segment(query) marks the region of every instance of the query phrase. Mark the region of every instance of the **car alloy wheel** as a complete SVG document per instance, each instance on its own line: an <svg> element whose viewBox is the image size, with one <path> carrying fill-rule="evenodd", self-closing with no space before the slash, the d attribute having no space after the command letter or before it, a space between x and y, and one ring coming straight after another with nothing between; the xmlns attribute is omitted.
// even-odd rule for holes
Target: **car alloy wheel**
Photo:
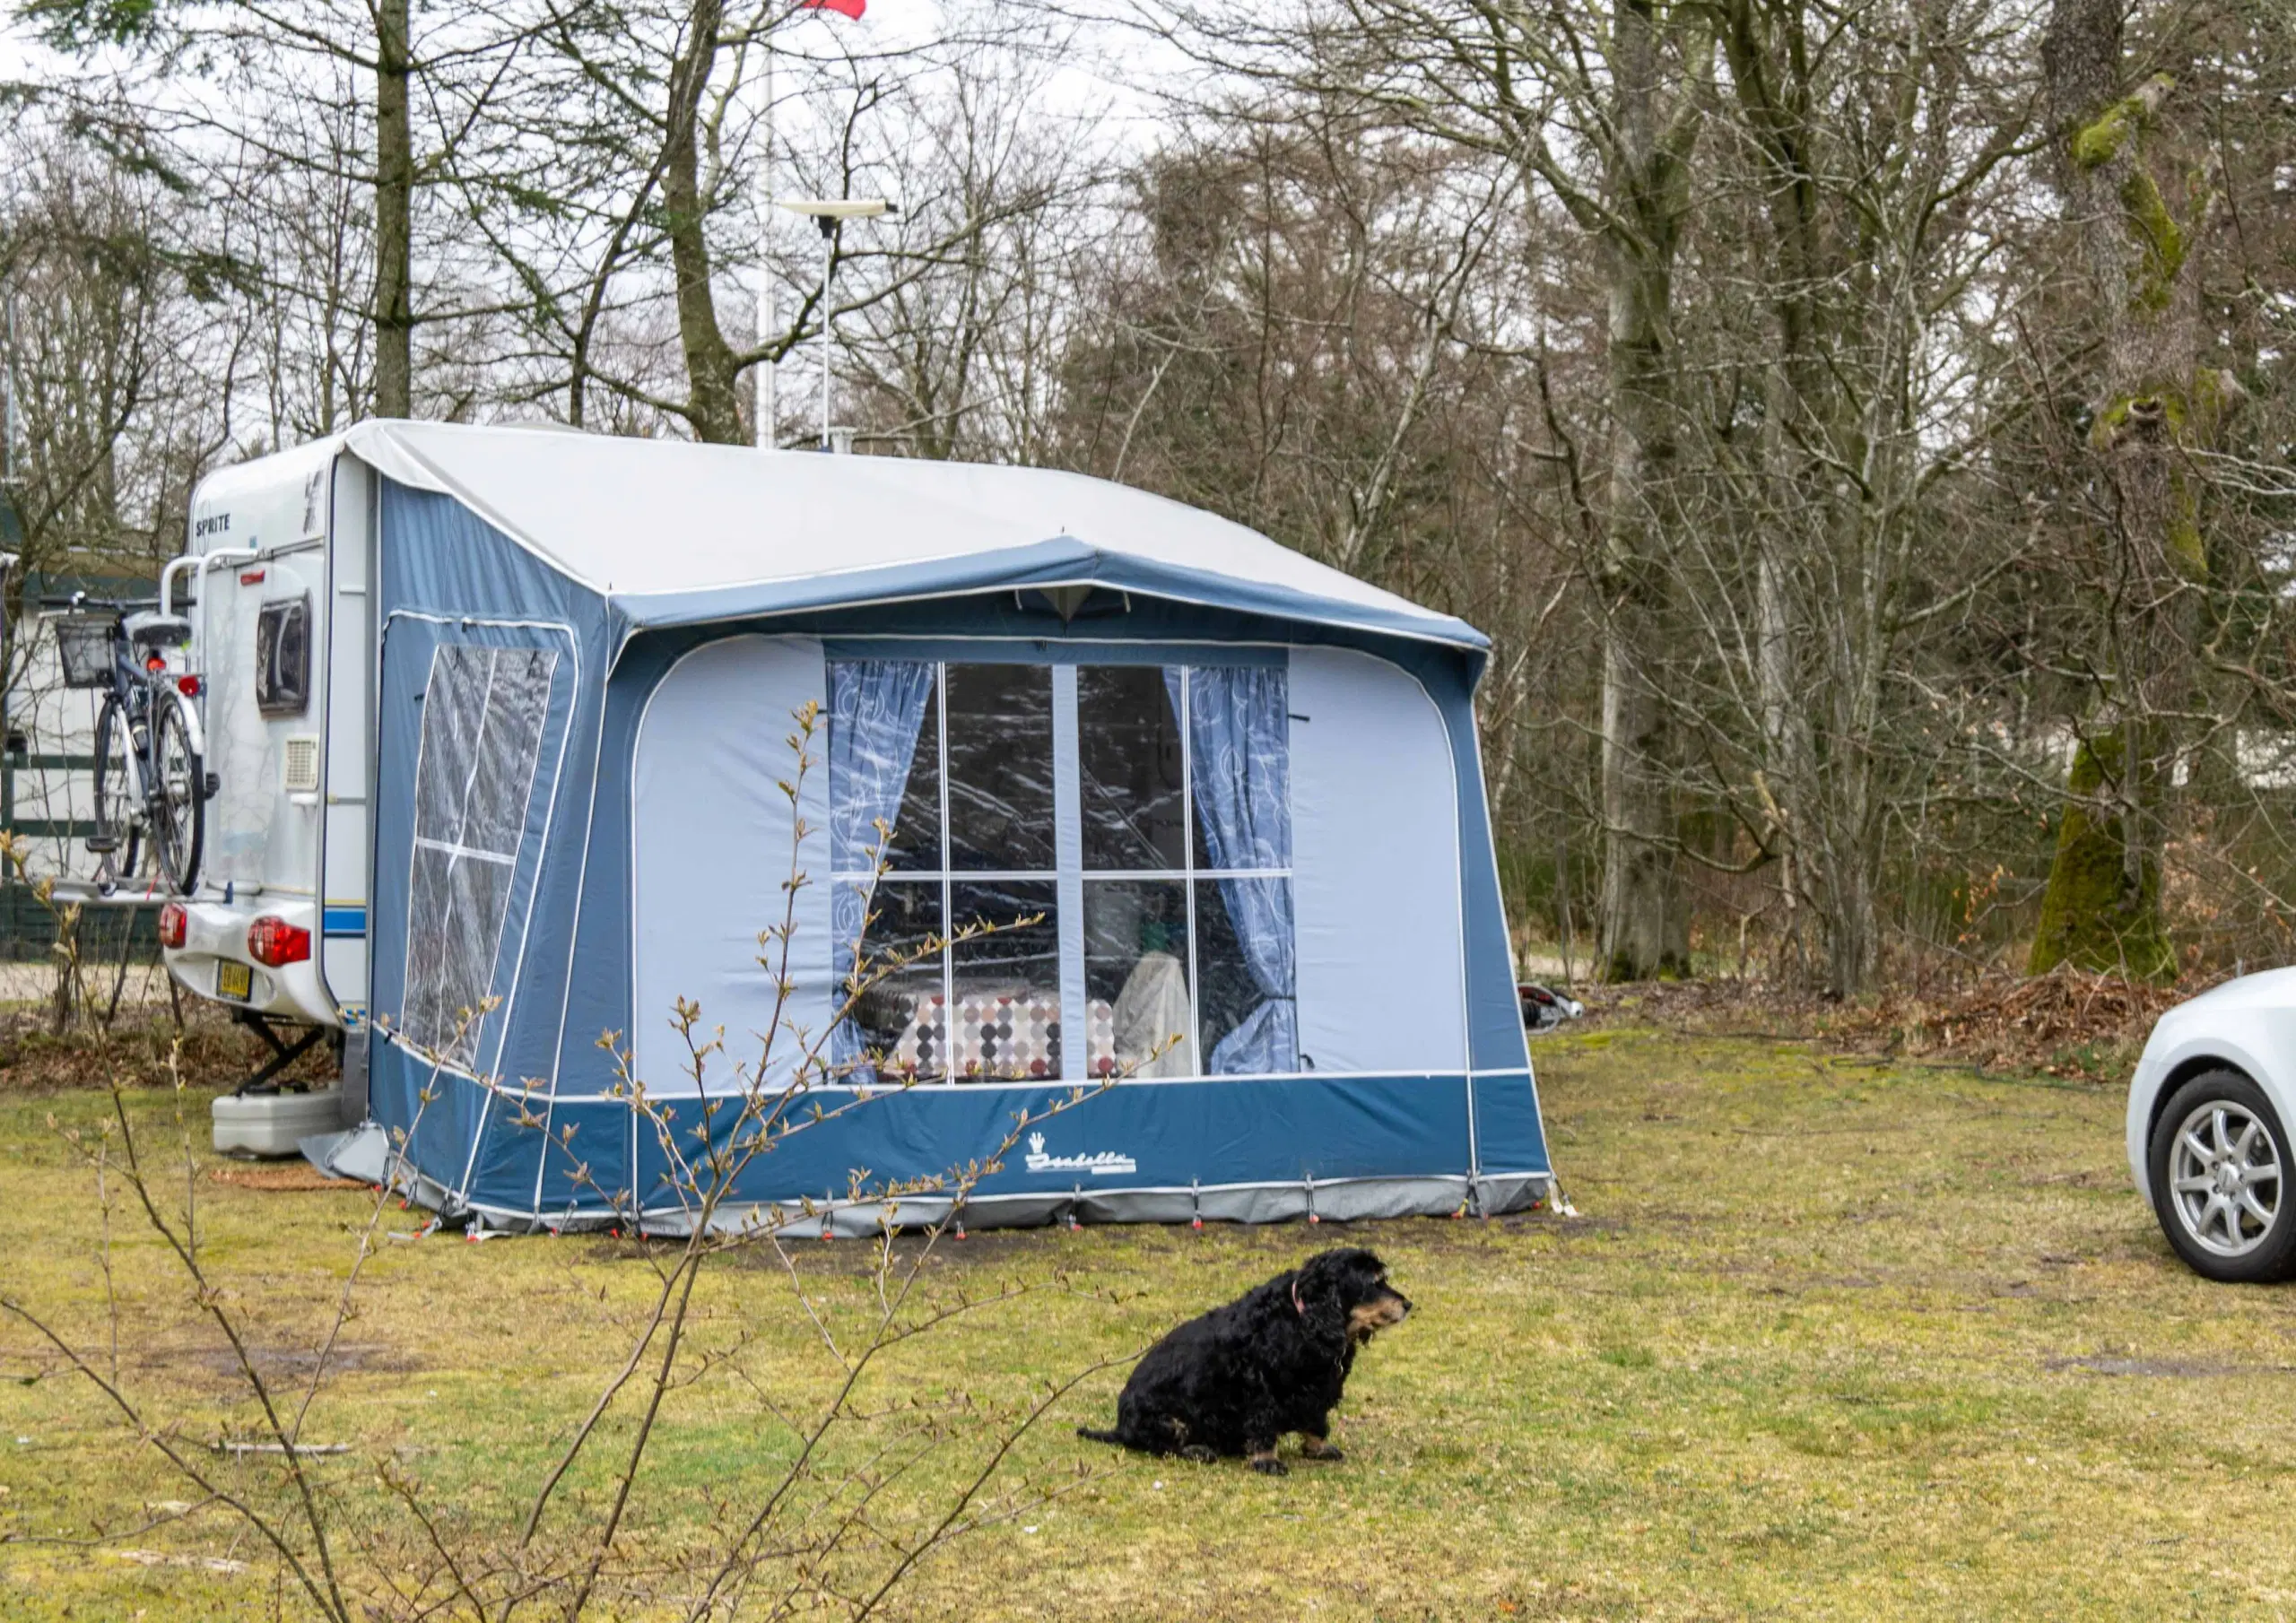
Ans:
<svg viewBox="0 0 2296 1623"><path fill-rule="evenodd" d="M2248 1256L2274 1236L2280 1218L2284 1178L2275 1139L2266 1124L2239 1102L2221 1098L2205 1100L2187 1114L2178 1128L2170 1152L2170 1202L2178 1220L2194 1242L2213 1255L2231 1259Z"/></svg>

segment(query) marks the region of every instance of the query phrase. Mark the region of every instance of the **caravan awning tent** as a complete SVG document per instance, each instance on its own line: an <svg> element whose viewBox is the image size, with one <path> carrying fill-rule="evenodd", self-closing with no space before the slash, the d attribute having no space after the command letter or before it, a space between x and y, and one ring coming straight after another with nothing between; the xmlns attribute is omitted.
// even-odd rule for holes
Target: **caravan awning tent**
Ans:
<svg viewBox="0 0 2296 1623"><path fill-rule="evenodd" d="M1336 1217L1510 1208L1544 1193L1550 1169L1513 985L1471 704L1486 644L1471 627L1349 578L1208 514L1100 481L1047 471L752 451L520 430L387 423L351 430L342 447L378 475L370 1107L433 1196L492 1224L689 1226L692 1200L672 1170L739 1097L799 1084L830 1117L747 1158L726 1222L774 1205L852 1229L883 1220L874 1191L943 1174L996 1150L1019 1113L1052 1110L969 1193L969 1220ZM947 1198L922 1187L900 1203L904 1221L931 1217ZM852 995L855 957L900 968ZM790 742L806 712L818 716L804 771Z"/></svg>

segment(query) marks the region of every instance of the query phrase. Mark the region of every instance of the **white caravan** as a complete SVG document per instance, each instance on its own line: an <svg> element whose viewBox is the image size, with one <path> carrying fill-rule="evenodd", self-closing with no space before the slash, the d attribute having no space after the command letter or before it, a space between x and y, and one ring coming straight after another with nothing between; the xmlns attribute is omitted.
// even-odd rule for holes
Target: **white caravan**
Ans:
<svg viewBox="0 0 2296 1623"><path fill-rule="evenodd" d="M372 473L335 438L222 470L201 482L192 504L187 551L162 574L162 608L187 615L208 753L204 856L189 892L163 910L160 931L170 969L187 989L252 1013L340 1029L362 1019L368 996L367 891L370 862L367 794L373 739Z"/></svg>

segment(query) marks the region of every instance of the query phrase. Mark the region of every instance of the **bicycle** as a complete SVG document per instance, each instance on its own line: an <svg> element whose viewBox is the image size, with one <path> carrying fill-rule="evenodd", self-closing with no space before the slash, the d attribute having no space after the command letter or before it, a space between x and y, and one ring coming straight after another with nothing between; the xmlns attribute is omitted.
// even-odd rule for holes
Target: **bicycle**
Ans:
<svg viewBox="0 0 2296 1623"><path fill-rule="evenodd" d="M67 610L56 622L66 687L108 690L96 724L92 833L84 843L99 858L96 886L106 896L137 872L146 835L161 877L176 895L191 895L203 855L205 803L217 786L205 770L204 728L194 703L200 679L182 671L171 653L189 647L192 632L187 618L156 613L155 601L106 600L75 593L65 598L42 599L42 607Z"/></svg>

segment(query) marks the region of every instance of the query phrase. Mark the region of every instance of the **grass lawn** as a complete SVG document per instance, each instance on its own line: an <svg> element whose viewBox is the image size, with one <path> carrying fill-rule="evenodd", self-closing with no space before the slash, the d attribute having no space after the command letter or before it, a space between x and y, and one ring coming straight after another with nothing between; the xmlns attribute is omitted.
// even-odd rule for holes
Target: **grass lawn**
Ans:
<svg viewBox="0 0 2296 1623"><path fill-rule="evenodd" d="M2118 1090L1831 1058L1803 1046L1623 1028L1544 1039L1535 1050L1556 1156L1579 1218L974 1236L927 1263L926 1287L943 1301L1021 1282L1030 1293L956 1319L888 1354L865 1395L956 1417L1023 1402L1044 1380L1141 1347L1168 1324L1333 1242L1374 1245L1419 1311L1361 1358L1335 1434L1351 1459L1279 1478L1119 1455L1074 1438L1073 1424L1107 1415L1122 1371L1091 1376L1013 1453L1011 1476L1059 1497L970 1534L899 1591L895 1616L1021 1619L2270 1616L2296 1610L2296 1292L2208 1287L2176 1263L2126 1182ZM386 1567L413 1563L378 1472L418 1477L457 1537L499 1533L599 1385L651 1277L633 1249L602 1237L463 1243L387 1243L369 1268L342 1375L318 1399L303 1435L352 1448L323 1467L347 1532ZM0 1350L0 1618L159 1619L273 1616L274 1567L221 1513L146 1527L184 1489L16 1324L3 1324ZM700 1342L726 1361L671 1403L635 1538L671 1563L786 1461L790 1437L763 1410L818 1406L835 1376L770 1257L711 1274L700 1292ZM291 1375L325 1321L369 1202L357 1193L266 1193L204 1181L200 1209L218 1275L263 1337L267 1368ZM0 1097L0 1181L9 1223L4 1288L105 1345L94 1191L47 1125L92 1123L100 1096ZM196 1324L152 1240L116 1213L122 1378L195 1440L251 1424L220 1341ZM981 1428L961 1420L883 1502L889 1526L915 1526L982 1457ZM832 1329L865 1312L865 1245L804 1243L796 1261ZM899 1416L842 1435L851 1464L916 1434ZM603 1464L576 1483L577 1504L595 1506L611 1473ZM654 1615L634 1591L616 1597L622 1616ZM269 1466L225 1473L261 1493Z"/></svg>

